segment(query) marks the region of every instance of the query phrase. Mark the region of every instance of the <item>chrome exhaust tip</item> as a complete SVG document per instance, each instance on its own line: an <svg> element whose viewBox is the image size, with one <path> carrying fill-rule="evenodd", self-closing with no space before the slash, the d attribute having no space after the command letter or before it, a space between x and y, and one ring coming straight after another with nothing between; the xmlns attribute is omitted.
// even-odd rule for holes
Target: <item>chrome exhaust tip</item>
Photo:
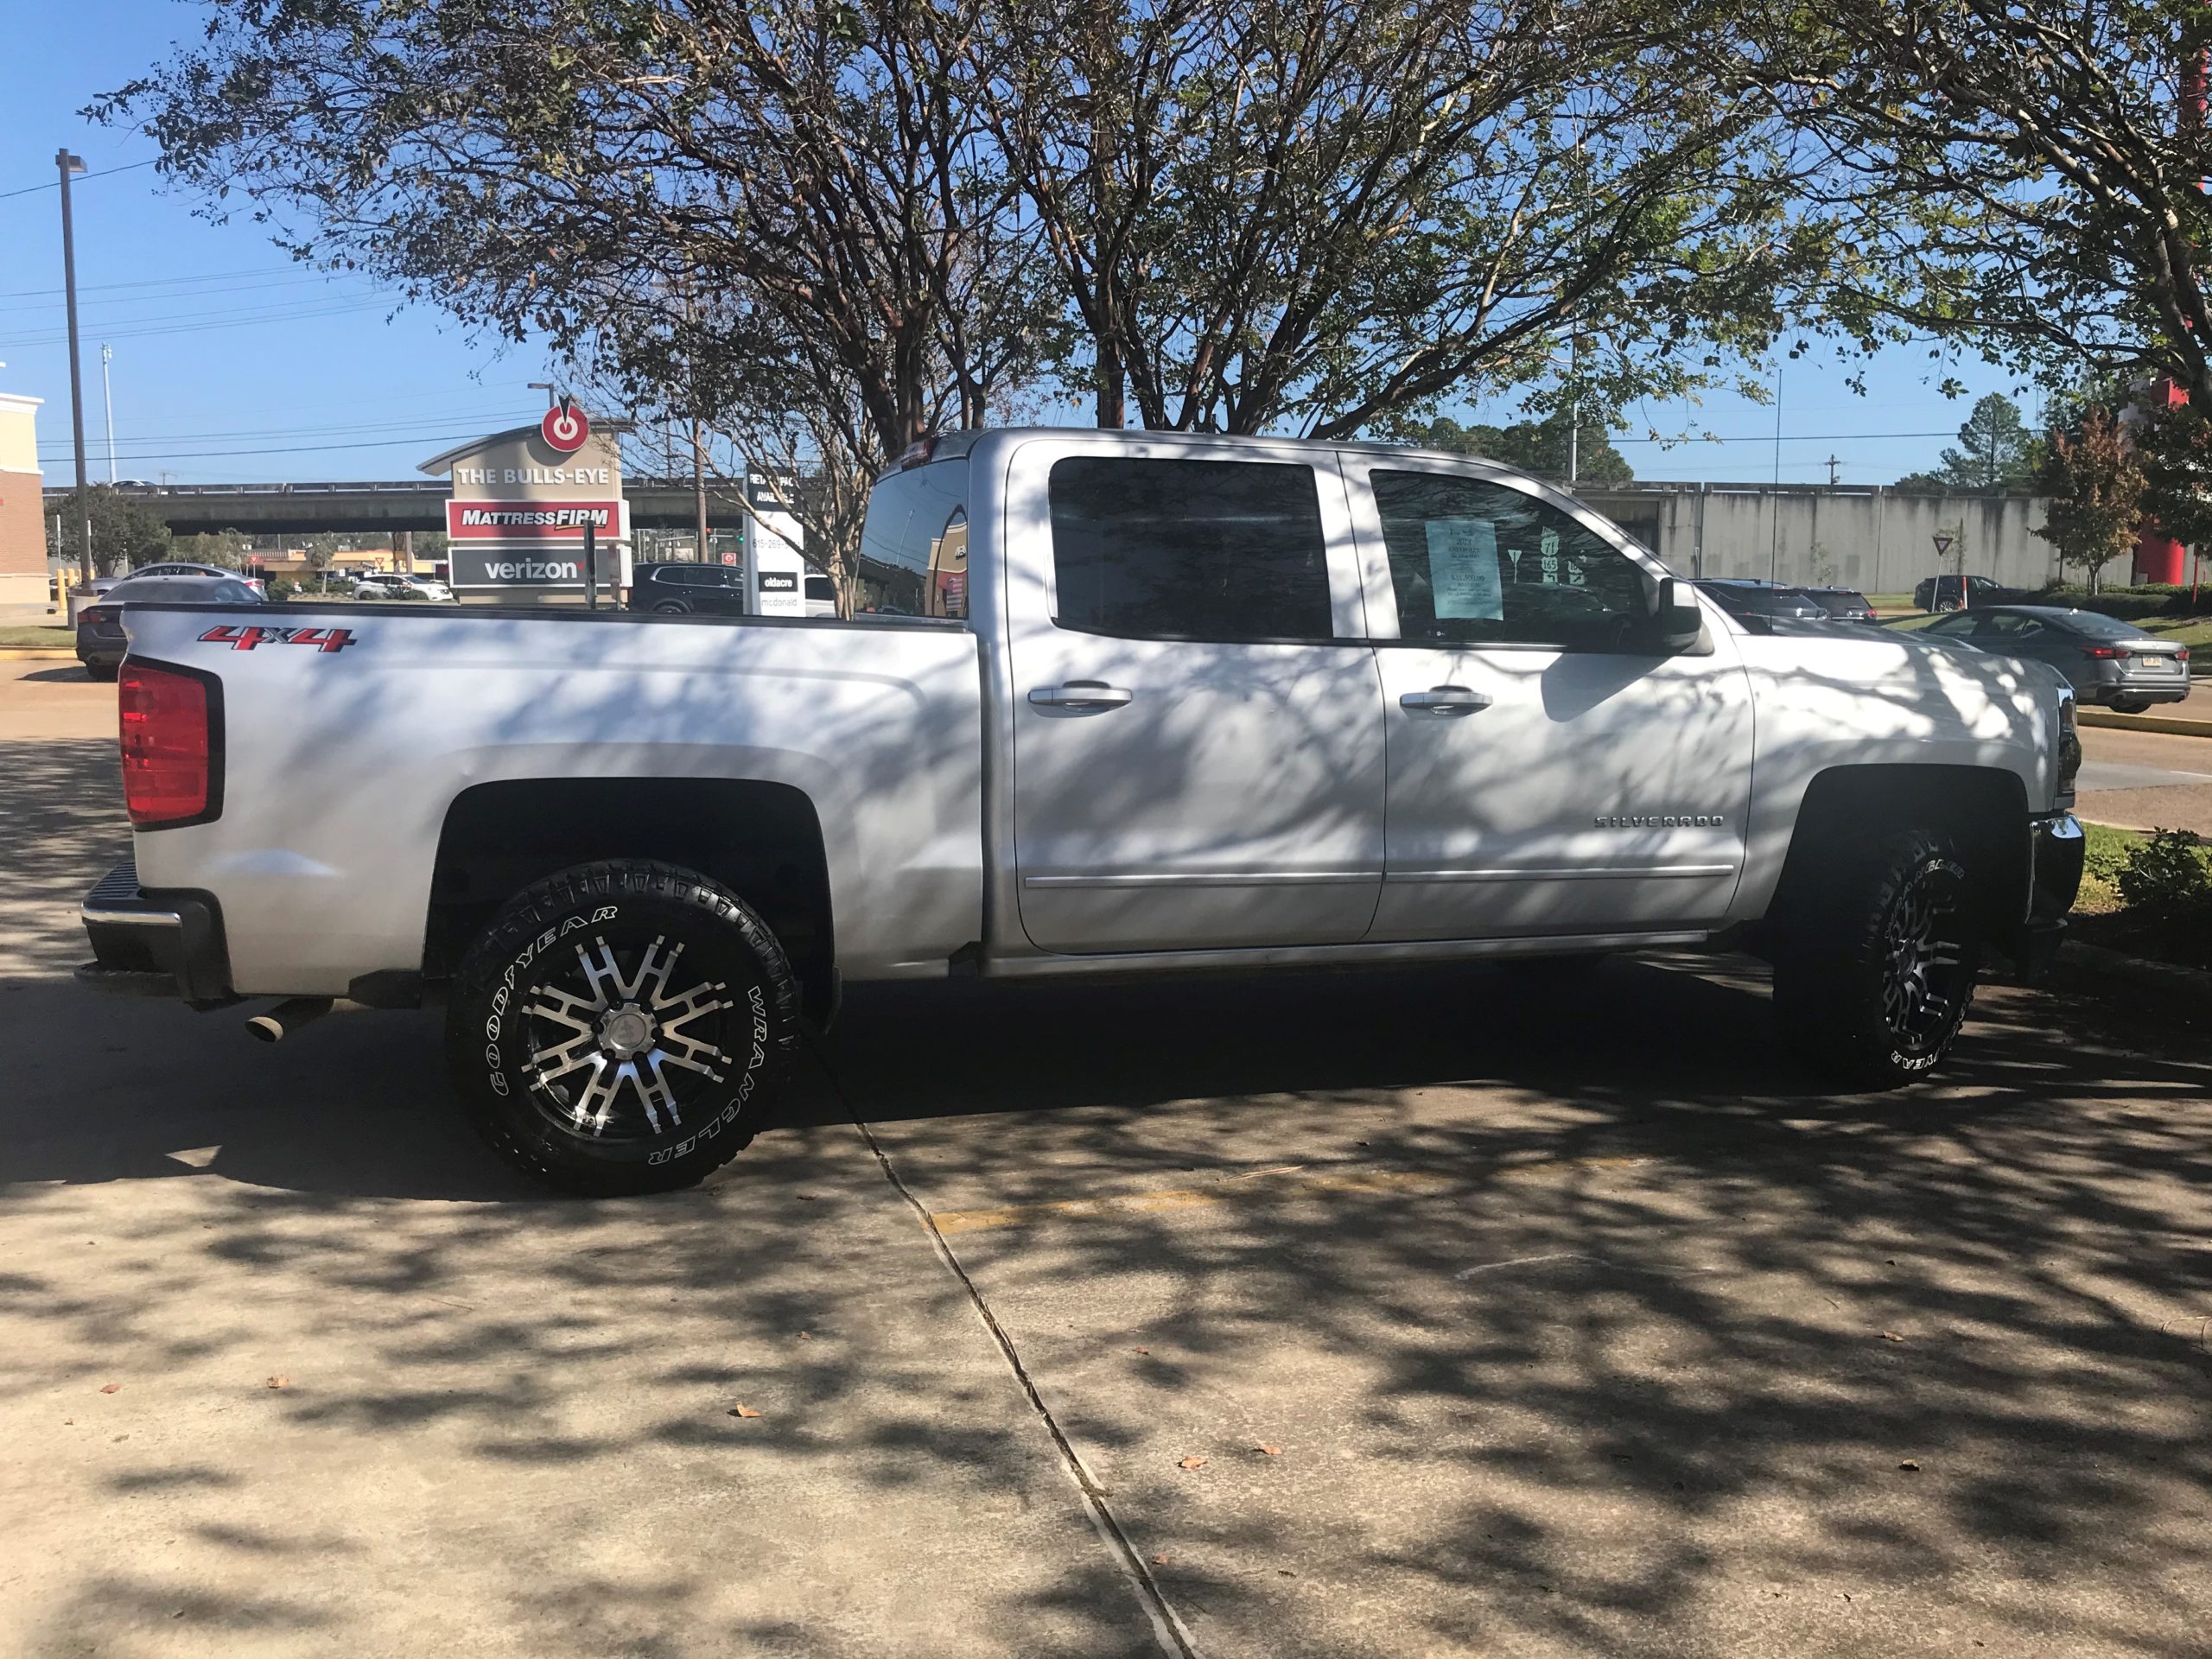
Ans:
<svg viewBox="0 0 2212 1659"><path fill-rule="evenodd" d="M286 1000L264 1013L250 1017L246 1022L247 1032L262 1042L274 1044L283 1040L283 1037L328 1013L334 1000L329 997L297 997Z"/></svg>

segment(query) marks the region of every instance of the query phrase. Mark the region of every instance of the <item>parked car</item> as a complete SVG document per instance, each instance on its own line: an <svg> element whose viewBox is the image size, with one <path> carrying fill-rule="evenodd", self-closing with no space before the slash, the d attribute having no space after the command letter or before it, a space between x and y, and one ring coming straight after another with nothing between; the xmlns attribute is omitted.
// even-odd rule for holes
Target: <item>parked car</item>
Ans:
<svg viewBox="0 0 2212 1659"><path fill-rule="evenodd" d="M355 580L354 596L357 600L401 600L417 599L437 602L453 601L454 595L448 584L435 578L407 573L375 571L363 571Z"/></svg>
<svg viewBox="0 0 2212 1659"><path fill-rule="evenodd" d="M1701 591L1710 595L1720 607L1739 620L1758 618L1805 620L1824 620L1828 612L1806 590L1758 581L1733 579L1705 579L1694 584Z"/></svg>
<svg viewBox="0 0 2212 1659"><path fill-rule="evenodd" d="M2142 713L2154 703L2177 702L2190 695L2189 649L2120 620L2082 610L2055 607L1994 606L1960 612L1929 625L1920 632L1933 639L1961 639L1981 652L2050 664L2069 681L2080 702L2104 705L2123 714Z"/></svg>
<svg viewBox="0 0 2212 1659"><path fill-rule="evenodd" d="M1872 624L1877 622L1874 609L1866 596L1855 590L1838 588L1815 588L1803 590L1822 609L1831 620Z"/></svg>
<svg viewBox="0 0 2212 1659"><path fill-rule="evenodd" d="M147 576L207 577L220 578L242 582L254 591L257 597L266 599L266 586L263 579L245 575L237 571L190 562L175 561L161 563L136 568L129 573L130 578Z"/></svg>
<svg viewBox="0 0 2212 1659"><path fill-rule="evenodd" d="M742 569L715 563L671 562L636 563L626 604L628 609L668 614L744 615L747 610Z"/></svg>
<svg viewBox="0 0 2212 1659"><path fill-rule="evenodd" d="M2035 595L2025 590L2007 587L1987 576L1968 575L1962 580L1955 572L1923 578L1914 591L1914 606L1923 612L1946 613L1963 608L1977 608L1985 605L2024 603L2031 601Z"/></svg>
<svg viewBox="0 0 2212 1659"><path fill-rule="evenodd" d="M602 1195L685 1186L729 1160L775 1108L804 1020L828 1020L843 984L966 977L1069 980L1586 954L1724 940L1770 957L1780 1025L1798 1051L1853 1088L1898 1086L1940 1064L1961 1028L1985 947L2032 976L2056 947L2082 871L2070 691L2056 677L1863 626L1742 625L1601 516L1533 476L1488 461L1365 445L1192 434L1012 429L943 438L876 482L862 534L871 558L920 582L952 526L963 527L970 618L877 616L799 628L733 616L662 629L625 610L544 616L292 603L283 647L248 649L201 610L139 609L123 683L123 779L136 849L86 900L92 985L191 999L288 998L255 1018L270 1036L346 999L378 1008L442 1001L449 1071L465 1111L498 1153L539 1180ZM1738 1041L1670 1031L1676 1061Z"/></svg>
<svg viewBox="0 0 2212 1659"><path fill-rule="evenodd" d="M808 617L835 617L836 613L836 593L832 579L827 575L810 574L804 577L804 614Z"/></svg>
<svg viewBox="0 0 2212 1659"><path fill-rule="evenodd" d="M93 680L113 681L129 647L123 617L125 606L156 602L173 605L257 605L265 602L246 582L228 573L217 572L218 581L197 574L183 576L138 573L111 585L79 613L76 633L76 654Z"/></svg>

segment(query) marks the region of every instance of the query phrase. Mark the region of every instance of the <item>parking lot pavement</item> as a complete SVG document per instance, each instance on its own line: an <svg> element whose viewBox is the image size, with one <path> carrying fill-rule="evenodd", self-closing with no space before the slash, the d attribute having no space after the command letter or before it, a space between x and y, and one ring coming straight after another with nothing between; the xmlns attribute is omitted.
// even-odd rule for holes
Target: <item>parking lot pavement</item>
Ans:
<svg viewBox="0 0 2212 1659"><path fill-rule="evenodd" d="M2082 817L2130 829L2180 828L2212 839L2212 741L2202 737L2085 727L2081 733L2084 753L2077 809Z"/></svg>
<svg viewBox="0 0 2212 1659"><path fill-rule="evenodd" d="M435 1014L340 1014L271 1051L248 1044L234 1015L84 999L60 976L72 901L116 842L105 746L11 741L0 685L0 802L40 861L8 864L9 901L30 937L0 969L0 1022L16 1064L0 1103L1 1652L931 1655L2196 1654L2212 1598L2202 1568L2211 1497L2211 1054L2202 1007L2142 1006L2134 989L1993 990L1942 1086L1883 1100L1832 1098L1773 1046L1757 973L1730 961L1612 962L1585 984L1488 969L1174 986L856 991L790 1117L699 1192L595 1205L543 1199L507 1179L456 1125L438 1075Z"/></svg>

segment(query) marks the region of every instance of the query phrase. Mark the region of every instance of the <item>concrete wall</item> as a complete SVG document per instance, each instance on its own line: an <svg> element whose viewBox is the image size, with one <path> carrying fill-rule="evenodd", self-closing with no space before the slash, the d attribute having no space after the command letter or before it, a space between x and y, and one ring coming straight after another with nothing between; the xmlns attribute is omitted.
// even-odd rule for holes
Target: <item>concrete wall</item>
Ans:
<svg viewBox="0 0 2212 1659"><path fill-rule="evenodd" d="M1622 524L1679 573L1713 577L1772 577L1784 582L1849 587L1868 594L1908 594L1922 577L1956 567L1959 546L1939 558L1931 537L1948 533L1964 543L1966 571L2020 588L2035 588L2058 574L2055 550L2031 532L2044 522L2046 498L2014 495L1925 495L1840 486L1675 486L1650 485L1626 490L1588 492L1584 499ZM2125 573L2117 563L2107 576L2122 580Z"/></svg>
<svg viewBox="0 0 2212 1659"><path fill-rule="evenodd" d="M36 456L35 414L42 400L13 394L0 394L0 607L45 607L48 599L48 565L40 471Z"/></svg>

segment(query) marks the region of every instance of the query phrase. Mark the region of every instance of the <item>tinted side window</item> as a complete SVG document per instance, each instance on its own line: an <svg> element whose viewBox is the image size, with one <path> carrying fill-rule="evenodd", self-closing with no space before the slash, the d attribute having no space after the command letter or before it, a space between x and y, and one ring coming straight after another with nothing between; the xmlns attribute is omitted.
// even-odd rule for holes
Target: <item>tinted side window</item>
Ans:
<svg viewBox="0 0 2212 1659"><path fill-rule="evenodd" d="M1612 543L1566 512L1535 497L1486 480L1438 474L1379 470L1370 474L1395 588L1402 638L1546 646L1568 650L1648 649L1649 613L1644 577L1637 565Z"/></svg>
<svg viewBox="0 0 2212 1659"><path fill-rule="evenodd" d="M880 602L909 613L923 613L922 599L938 543L963 507L969 468L965 457L940 461L887 475L878 481L870 495L861 547L861 573Z"/></svg>
<svg viewBox="0 0 2212 1659"><path fill-rule="evenodd" d="M1294 464L1072 457L1054 463L1049 481L1058 626L1128 637L1220 641L1328 639L1333 636L1324 537L1313 468Z"/></svg>

